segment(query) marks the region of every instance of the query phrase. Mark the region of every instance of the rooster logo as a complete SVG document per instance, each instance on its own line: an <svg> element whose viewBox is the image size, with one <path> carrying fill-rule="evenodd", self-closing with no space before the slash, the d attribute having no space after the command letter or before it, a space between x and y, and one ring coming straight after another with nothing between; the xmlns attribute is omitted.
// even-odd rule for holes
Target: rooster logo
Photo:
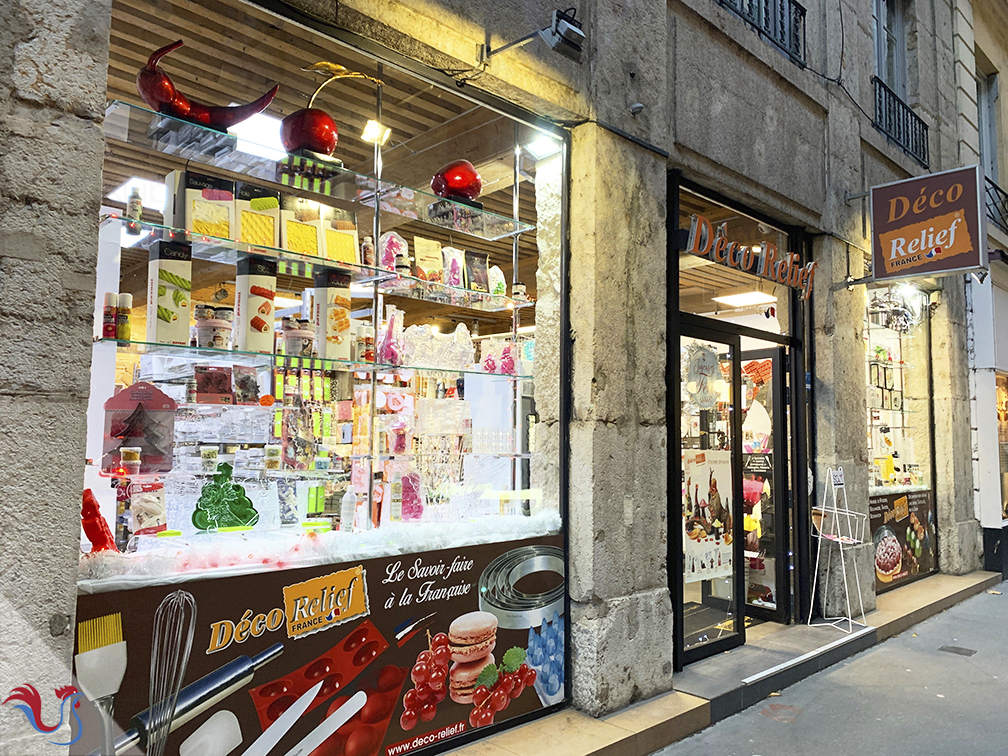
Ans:
<svg viewBox="0 0 1008 756"><path fill-rule="evenodd" d="M67 715L67 703L69 703L69 712L76 719L77 733L73 739L67 742L57 742L50 740L48 742L55 745L64 746L72 745L80 739L83 730L81 720L76 711L81 695L74 686L68 685L55 689L55 696L61 700L60 709L60 720L55 726L48 726L42 722L41 714L42 704L40 694L30 683L11 689L9 696L1 703L5 705L12 701L19 701L13 706L22 711L33 728L40 733L48 735L56 731L62 726Z"/></svg>

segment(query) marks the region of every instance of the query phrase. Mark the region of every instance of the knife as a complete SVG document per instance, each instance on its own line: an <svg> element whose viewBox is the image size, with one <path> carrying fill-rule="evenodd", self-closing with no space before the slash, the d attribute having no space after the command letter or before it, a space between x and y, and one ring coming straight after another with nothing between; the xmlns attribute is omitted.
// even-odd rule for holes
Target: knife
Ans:
<svg viewBox="0 0 1008 756"><path fill-rule="evenodd" d="M266 756L269 752L280 740L313 702L324 681L320 682L306 692L262 733L241 756Z"/></svg>
<svg viewBox="0 0 1008 756"><path fill-rule="evenodd" d="M312 752L334 733L359 711L363 708L367 700L367 694L363 691L359 691L334 712L284 756L303 756Z"/></svg>

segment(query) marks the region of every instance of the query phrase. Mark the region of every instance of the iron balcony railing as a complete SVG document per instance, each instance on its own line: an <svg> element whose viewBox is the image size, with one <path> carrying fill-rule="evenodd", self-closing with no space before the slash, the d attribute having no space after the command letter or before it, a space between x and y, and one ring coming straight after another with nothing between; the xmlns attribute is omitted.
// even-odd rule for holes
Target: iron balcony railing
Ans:
<svg viewBox="0 0 1008 756"><path fill-rule="evenodd" d="M720 4L736 13L753 26L757 32L777 46L795 62L804 68L806 59L805 8L794 0L718 0Z"/></svg>
<svg viewBox="0 0 1008 756"><path fill-rule="evenodd" d="M874 125L908 154L920 163L924 168L929 168L928 126L917 114L877 77L873 77L875 97L875 114Z"/></svg>
<svg viewBox="0 0 1008 756"><path fill-rule="evenodd" d="M986 204L988 219L999 229L1008 234L1008 193L989 178L986 178Z"/></svg>

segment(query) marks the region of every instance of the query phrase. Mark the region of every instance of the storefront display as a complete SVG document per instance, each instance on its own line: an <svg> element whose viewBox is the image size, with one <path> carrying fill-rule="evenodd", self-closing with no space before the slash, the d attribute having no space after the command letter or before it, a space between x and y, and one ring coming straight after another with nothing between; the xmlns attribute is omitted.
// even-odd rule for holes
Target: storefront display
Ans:
<svg viewBox="0 0 1008 756"><path fill-rule="evenodd" d="M130 646L130 658L172 659L178 690L131 662L118 686L112 724L116 754L131 747L215 753L225 743L265 753L276 743L294 753L371 754L445 748L441 741L562 703L566 695L565 561L559 482L544 474L559 463L555 445L535 442L539 382L560 379L534 361L535 288L517 284L519 267L556 278L559 256L540 262L535 235L534 185L514 171L516 184L479 198L482 180L471 162L445 174L450 191L436 194L375 176L430 176L443 160L423 166L403 151L383 160L383 136L343 134L338 148L294 155L208 127L202 117L176 113L179 96L157 113L120 99L108 106L105 127L112 174L128 154L133 180L164 181L167 199L160 219L151 205L138 220L107 209L100 228L99 268L119 273L116 303L135 296L139 323L120 335L97 326L92 371L92 409L103 408L104 425L88 429L101 448L85 472L77 623L99 623ZM407 117L380 95L418 86L405 73L385 71L381 79L326 62L303 67L335 79L367 79L334 119L350 124L361 114L405 127L419 113L464 107L455 93L418 95ZM161 614L177 604L192 608L194 634L159 632ZM104 752L97 712L89 703L76 753ZM520 125L504 152L516 160L532 129ZM93 655L105 648L104 635L85 650ZM177 694L174 715L161 704ZM357 68L368 60L347 49ZM474 125L480 110L464 102ZM369 169L355 155L372 154Z"/></svg>
<svg viewBox="0 0 1008 756"><path fill-rule="evenodd" d="M876 591L881 591L922 575L937 571L936 515L932 476L931 410L929 384L929 309L926 295L907 285L869 289L865 330L866 370L868 401L868 448L871 461L869 479L869 526L875 548Z"/></svg>

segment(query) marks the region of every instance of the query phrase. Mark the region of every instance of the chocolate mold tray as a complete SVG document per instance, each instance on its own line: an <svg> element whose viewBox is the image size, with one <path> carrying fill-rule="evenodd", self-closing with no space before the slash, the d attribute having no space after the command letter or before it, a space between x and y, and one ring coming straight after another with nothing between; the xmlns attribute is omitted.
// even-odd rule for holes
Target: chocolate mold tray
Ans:
<svg viewBox="0 0 1008 756"><path fill-rule="evenodd" d="M389 664L365 685L361 687L368 697L364 707L312 752L312 756L379 756L382 752L382 746L408 673L408 669ZM335 711L350 698L344 694L335 697L329 705L326 716Z"/></svg>
<svg viewBox="0 0 1008 756"><path fill-rule="evenodd" d="M370 620L364 620L328 650L312 661L293 671L272 681L249 690L263 730L268 727L307 690L322 680L323 684L314 700L309 706L306 713L320 705L333 694L341 691L390 646Z"/></svg>

